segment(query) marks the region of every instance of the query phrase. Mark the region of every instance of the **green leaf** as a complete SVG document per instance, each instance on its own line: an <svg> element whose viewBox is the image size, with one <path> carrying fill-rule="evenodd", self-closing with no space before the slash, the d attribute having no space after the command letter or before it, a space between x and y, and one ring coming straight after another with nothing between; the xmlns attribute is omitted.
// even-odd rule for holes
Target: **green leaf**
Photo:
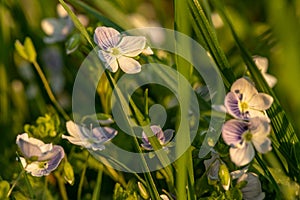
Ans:
<svg viewBox="0 0 300 200"><path fill-rule="evenodd" d="M27 55L28 61L32 62L32 63L36 61L36 55L37 55L32 41L31 38L27 37L25 38L24 47L25 51Z"/></svg>

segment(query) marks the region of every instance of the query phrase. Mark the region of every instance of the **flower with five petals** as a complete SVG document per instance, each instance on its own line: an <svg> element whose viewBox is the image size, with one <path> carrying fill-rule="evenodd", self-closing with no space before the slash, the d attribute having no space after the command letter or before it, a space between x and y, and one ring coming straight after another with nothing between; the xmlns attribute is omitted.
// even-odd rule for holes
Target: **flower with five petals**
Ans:
<svg viewBox="0 0 300 200"><path fill-rule="evenodd" d="M27 133L24 133L17 136L16 142L25 158L20 157L21 162L26 172L31 173L32 177L33 176L39 177L48 175L57 168L64 156L65 155L64 150L60 145L45 144L40 140L30 137L29 138Z"/></svg>
<svg viewBox="0 0 300 200"><path fill-rule="evenodd" d="M248 120L248 119L256 117L267 117L265 110L269 108L273 102L273 98L269 95L264 93L259 93L252 83L250 83L246 78L241 78L236 80L231 87L231 91L226 95L224 103L227 111L229 114L236 118Z"/></svg>
<svg viewBox="0 0 300 200"><path fill-rule="evenodd" d="M109 141L116 136L117 132L115 129L108 127L96 127L88 129L87 127L82 126L78 125L72 121L68 121L66 124L67 130L70 135L71 136L63 135L62 134L62 138L65 139L69 140L69 142L73 143L73 144L81 146L94 151L100 150L100 151L105 149L104 143L108 141Z"/></svg>
<svg viewBox="0 0 300 200"><path fill-rule="evenodd" d="M112 28L102 26L95 29L94 38L95 43L102 49L98 51L98 55L100 59L104 62L106 68L113 72L116 72L119 66L125 73L132 74L137 73L141 71L141 67L140 63L132 58L139 55L146 49L148 53L150 49L146 47L146 38L142 36L126 36L121 34L116 30Z"/></svg>
<svg viewBox="0 0 300 200"><path fill-rule="evenodd" d="M231 119L224 124L222 130L222 135L223 139L226 144L231 146L229 151L231 160L238 166L242 166L247 164L254 158L255 154L254 146L258 152L262 153L266 153L271 150L271 140L267 137L270 132L270 125L268 119L256 117L249 120L248 122L235 119Z"/></svg>

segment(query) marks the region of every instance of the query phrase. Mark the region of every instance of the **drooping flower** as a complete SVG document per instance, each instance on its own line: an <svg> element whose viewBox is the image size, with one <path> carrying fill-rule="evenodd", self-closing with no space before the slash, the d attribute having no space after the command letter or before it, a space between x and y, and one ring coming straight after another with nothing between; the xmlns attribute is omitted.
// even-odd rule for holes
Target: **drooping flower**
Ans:
<svg viewBox="0 0 300 200"><path fill-rule="evenodd" d="M267 137L270 132L270 125L268 119L256 117L249 120L249 122L237 120L238 119L232 119L228 121L223 125L222 132L222 136L226 144L231 146L229 151L231 160L238 166L242 166L247 164L253 159L255 155L255 151L253 145L257 151L261 153L266 153L271 150L271 140Z"/></svg>
<svg viewBox="0 0 300 200"><path fill-rule="evenodd" d="M241 176L238 180L237 183L242 182L240 181L245 181L247 182L245 186L246 187L241 188L242 196L243 194L243 199L248 200L262 200L265 198L265 194L266 193L262 192L261 184L257 175L253 173L249 172L251 173L246 173Z"/></svg>
<svg viewBox="0 0 300 200"><path fill-rule="evenodd" d="M60 145L45 144L40 140L34 138L28 137L28 133L24 133L17 136L16 142L25 158L21 157L21 162L25 170L33 176L39 177L48 175L58 167L65 154L63 149Z"/></svg>
<svg viewBox="0 0 300 200"><path fill-rule="evenodd" d="M170 129L163 131L159 126L155 125L150 126L150 127L153 133L157 138L160 143L161 146L164 146L168 144L172 138L173 136L174 130ZM143 131L142 135L142 139L143 143L141 145L144 149L149 150L153 150L153 148L145 132Z"/></svg>
<svg viewBox="0 0 300 200"><path fill-rule="evenodd" d="M100 151L105 149L104 143L109 141L113 138L115 137L118 132L114 129L109 127L96 127L88 129L87 127L82 126L78 125L72 121L68 121L66 124L67 130L70 135L71 136L63 135L62 134L62 138L68 140L72 143L94 151L100 150Z"/></svg>
<svg viewBox="0 0 300 200"><path fill-rule="evenodd" d="M224 104L228 113L232 115L233 117L241 119L248 119L256 117L267 117L265 111L270 107L273 102L273 98L269 95L264 93L259 93L255 87L248 80L244 78L239 78L241 79L236 80L231 87L231 91L226 95L225 99Z"/></svg>
<svg viewBox="0 0 300 200"><path fill-rule="evenodd" d="M144 51L148 53L150 52L148 47L146 45L146 38L142 36L126 36L122 35L116 30L112 28L102 26L95 29L94 38L95 43L102 49L98 51L99 58L105 63L105 67L111 71L116 72L119 66L126 73L132 74L140 72L141 68L140 63L133 58L140 54Z"/></svg>
<svg viewBox="0 0 300 200"><path fill-rule="evenodd" d="M268 59L264 57L258 56L254 56L253 59L256 65L261 72L263 76L268 84L270 88L272 88L276 85L277 81L276 77L274 77L274 76L267 73L268 65Z"/></svg>

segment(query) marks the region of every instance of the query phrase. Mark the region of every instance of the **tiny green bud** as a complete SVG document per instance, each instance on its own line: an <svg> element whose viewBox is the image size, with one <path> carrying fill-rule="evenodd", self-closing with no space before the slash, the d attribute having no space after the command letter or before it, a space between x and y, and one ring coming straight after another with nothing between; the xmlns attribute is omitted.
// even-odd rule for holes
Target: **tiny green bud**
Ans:
<svg viewBox="0 0 300 200"><path fill-rule="evenodd" d="M69 38L65 44L66 48L66 53L69 54L73 53L78 47L80 43L80 34L76 33L77 34L74 34Z"/></svg>
<svg viewBox="0 0 300 200"><path fill-rule="evenodd" d="M73 169L71 165L68 161L65 161L64 166L64 179L71 185L75 184L74 183L74 173Z"/></svg>
<svg viewBox="0 0 300 200"><path fill-rule="evenodd" d="M223 185L224 190L228 190L229 189L230 181L230 175L229 171L227 167L224 163L221 163L220 165L219 172L218 174L221 181L222 187Z"/></svg>
<svg viewBox="0 0 300 200"><path fill-rule="evenodd" d="M26 38L24 43L24 47L28 57L28 61L33 62L35 62L36 58L36 52L32 41L31 38L27 37Z"/></svg>
<svg viewBox="0 0 300 200"><path fill-rule="evenodd" d="M138 182L138 186L140 194L142 197L142 198L147 199L149 199L149 195L146 189L142 183L140 182Z"/></svg>

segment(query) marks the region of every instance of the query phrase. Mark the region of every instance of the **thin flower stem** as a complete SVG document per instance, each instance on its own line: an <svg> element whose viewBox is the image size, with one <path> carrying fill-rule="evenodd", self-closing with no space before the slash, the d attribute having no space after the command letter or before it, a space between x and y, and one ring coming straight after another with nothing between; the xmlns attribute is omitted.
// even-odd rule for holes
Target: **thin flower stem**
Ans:
<svg viewBox="0 0 300 200"><path fill-rule="evenodd" d="M70 120L70 118L66 113L62 107L60 105L56 99L46 78L42 70L39 65L35 60L32 64L33 64L41 79L43 83L45 89L51 101L54 105L58 111L59 111L66 121Z"/></svg>
<svg viewBox="0 0 300 200"><path fill-rule="evenodd" d="M96 200L100 199L101 185L102 181L103 169L103 164L101 164L99 168L97 178L96 185L93 192L92 200Z"/></svg>
<svg viewBox="0 0 300 200"><path fill-rule="evenodd" d="M78 188L77 196L77 200L80 200L81 199L81 195L84 181L86 171L88 163L88 160L90 155L89 153L87 157L84 165L83 168L81 175L80 182Z"/></svg>
<svg viewBox="0 0 300 200"><path fill-rule="evenodd" d="M12 185L6 196L8 199L11 194L14 188L20 179L23 174L24 174L25 170L22 170L19 174L17 178Z"/></svg>
<svg viewBox="0 0 300 200"><path fill-rule="evenodd" d="M57 171L56 173L55 171L54 176L56 177L58 184L61 196L63 200L68 200L68 198L65 186L64 180Z"/></svg>

